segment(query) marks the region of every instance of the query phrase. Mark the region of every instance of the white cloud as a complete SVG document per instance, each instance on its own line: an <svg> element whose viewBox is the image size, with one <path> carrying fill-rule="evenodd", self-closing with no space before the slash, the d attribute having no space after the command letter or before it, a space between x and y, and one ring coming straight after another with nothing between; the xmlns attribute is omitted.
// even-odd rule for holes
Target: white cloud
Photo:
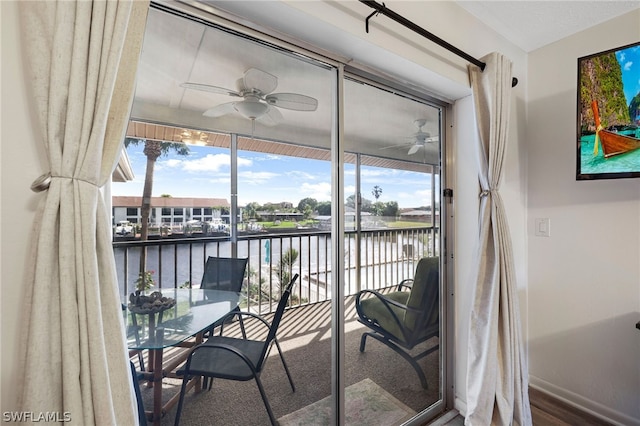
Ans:
<svg viewBox="0 0 640 426"><path fill-rule="evenodd" d="M214 173L230 167L230 156L227 154L209 154L201 158L189 159L182 159L178 158L163 160L158 162L156 167L160 170L166 169L167 168L178 169L188 172L210 172ZM250 160L245 158L239 157L238 160L238 167L249 167L254 163Z"/></svg>
<svg viewBox="0 0 640 426"><path fill-rule="evenodd" d="M182 169L189 172L200 172L204 171L211 172L219 172L222 168L230 166L230 156L227 154L209 154L204 157L193 160L184 160L182 164Z"/></svg>
<svg viewBox="0 0 640 426"><path fill-rule="evenodd" d="M417 207L429 205L431 202L431 189L426 189L424 190L417 190L414 192L398 192L396 196L394 197L394 201L398 201L399 206L418 208Z"/></svg>
<svg viewBox="0 0 640 426"><path fill-rule="evenodd" d="M168 159L170 160L163 161L157 164L161 165L159 166L164 166L172 168L181 166L183 164L184 160L174 159Z"/></svg>
<svg viewBox="0 0 640 426"><path fill-rule="evenodd" d="M261 172L243 171L238 173L238 178L241 183L251 185L263 185L267 183L271 180L279 176L277 173L267 172ZM268 188L264 190L268 192Z"/></svg>
<svg viewBox="0 0 640 426"><path fill-rule="evenodd" d="M308 197L314 198L318 201L331 201L331 183L327 182L314 183L310 183L304 182L300 187L299 191L301 195L300 199Z"/></svg>
<svg viewBox="0 0 640 426"><path fill-rule="evenodd" d="M401 172L391 169L371 168L361 168L361 177L368 177L366 178L385 176L394 176Z"/></svg>
<svg viewBox="0 0 640 426"><path fill-rule="evenodd" d="M633 62L631 61L629 61L625 63L623 67L625 71L629 71L631 68L633 64Z"/></svg>
<svg viewBox="0 0 640 426"><path fill-rule="evenodd" d="M296 181L307 180L318 180L319 178L318 176L313 174L302 171L289 171L285 173L287 176Z"/></svg>

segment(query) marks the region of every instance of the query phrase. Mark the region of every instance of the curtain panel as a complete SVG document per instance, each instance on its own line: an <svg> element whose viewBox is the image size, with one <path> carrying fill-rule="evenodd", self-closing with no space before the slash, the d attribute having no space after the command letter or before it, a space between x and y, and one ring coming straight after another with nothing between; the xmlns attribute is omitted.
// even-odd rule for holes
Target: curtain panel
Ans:
<svg viewBox="0 0 640 426"><path fill-rule="evenodd" d="M467 414L464 425L472 426L501 425L532 425L528 394L528 370L521 340L521 327L512 246L508 223L502 199L499 191L504 168L503 164L507 145L512 92L512 64L506 57L496 52L481 59L486 65L484 71L474 65L469 66L478 134L477 154L480 186L479 245L475 291L470 319L467 380Z"/></svg>
<svg viewBox="0 0 640 426"><path fill-rule="evenodd" d="M67 423L81 425L129 425L137 423L137 410L134 398L110 232L112 222L99 189L108 182L119 155L133 98L135 77L149 2L130 1L62 1L21 1L22 43L25 48L35 112L50 170L31 185L34 191L44 191L38 210L32 247L33 271L26 283L25 316L20 398L21 410L35 413L54 413Z"/></svg>

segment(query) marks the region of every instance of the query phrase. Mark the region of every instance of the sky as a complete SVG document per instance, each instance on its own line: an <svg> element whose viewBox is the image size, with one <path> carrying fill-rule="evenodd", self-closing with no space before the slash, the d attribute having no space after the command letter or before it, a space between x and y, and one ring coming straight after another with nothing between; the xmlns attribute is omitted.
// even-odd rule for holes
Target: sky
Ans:
<svg viewBox="0 0 640 426"><path fill-rule="evenodd" d="M622 72L623 87L627 105L629 105L631 101L640 91L640 45L636 45L636 46L621 50L616 51L616 57L621 66Z"/></svg>
<svg viewBox="0 0 640 426"><path fill-rule="evenodd" d="M286 201L296 206L301 199L308 197L321 201L331 201L331 175L329 162L245 151L238 151L238 203L242 206L254 201L262 205L268 202L275 203ZM190 145L190 155L186 157L170 154L158 159L155 166L153 196L168 194L174 197L192 197L223 198L230 202L230 158L228 149ZM378 202L396 201L400 208L410 208L429 205L431 190L430 176L418 173L369 167L362 167L361 172L362 197L375 202L372 190L376 184L383 190ZM126 183L112 183L112 196L141 196L143 190L146 162L142 146L130 145L127 150L134 174L134 180ZM354 193L355 183L353 168L345 169L346 195Z"/></svg>

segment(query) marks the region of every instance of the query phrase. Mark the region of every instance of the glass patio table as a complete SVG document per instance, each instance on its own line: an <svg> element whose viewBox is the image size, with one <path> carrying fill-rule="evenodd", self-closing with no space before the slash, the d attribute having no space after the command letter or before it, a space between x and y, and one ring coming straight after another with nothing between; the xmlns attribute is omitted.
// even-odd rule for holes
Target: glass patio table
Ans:
<svg viewBox="0 0 640 426"><path fill-rule="evenodd" d="M164 306L156 305L155 309L148 306L142 307L129 303L126 311L127 343L131 354L144 350L149 350L147 369L140 373L154 389L154 406L152 411L147 411L147 417L159 426L162 417L178 400L179 394L174 395L163 405L161 383L164 377L177 377L174 370L185 361L189 350L182 351L167 362L163 360L164 350L173 347L190 348L202 342L204 332L225 315L238 307L242 298L241 293L206 289L161 289L155 297L163 300ZM194 380L189 384L199 390L200 380ZM153 291L142 292L143 296L152 296Z"/></svg>

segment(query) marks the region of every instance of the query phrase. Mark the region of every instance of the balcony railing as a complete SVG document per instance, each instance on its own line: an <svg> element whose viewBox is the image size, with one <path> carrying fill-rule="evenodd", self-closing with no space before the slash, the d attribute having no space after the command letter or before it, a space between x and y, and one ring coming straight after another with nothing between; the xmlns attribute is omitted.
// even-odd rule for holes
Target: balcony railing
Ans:
<svg viewBox="0 0 640 426"><path fill-rule="evenodd" d="M301 230L295 232L246 234L238 237L236 244L236 254L232 253L233 245L229 237L203 237L154 239L149 241L117 241L113 243L121 297L124 302L129 294L134 291L140 270L139 260L142 248L147 250L146 270L151 271L156 288L199 287L207 257L245 257L249 259L243 290L247 301L244 307L260 313L269 312L280 295L280 279L298 272L300 276L292 297L293 306L319 302L331 299L332 246L329 232ZM412 228L370 230L345 233L344 255L345 275L345 295L354 294L361 289L379 289L395 285L405 278L412 278L417 260L421 257L438 255L439 247L438 227L416 227ZM294 262L287 261L292 249L299 253Z"/></svg>

